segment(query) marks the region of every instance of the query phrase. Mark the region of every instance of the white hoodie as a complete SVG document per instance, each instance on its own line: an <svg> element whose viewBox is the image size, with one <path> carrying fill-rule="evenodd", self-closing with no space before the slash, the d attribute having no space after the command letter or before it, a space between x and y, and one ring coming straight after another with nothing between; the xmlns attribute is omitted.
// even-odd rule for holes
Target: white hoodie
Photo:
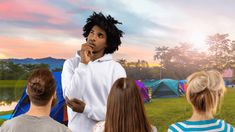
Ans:
<svg viewBox="0 0 235 132"><path fill-rule="evenodd" d="M68 97L69 99L76 98L84 101L86 105L83 113L73 112L68 106L68 119L69 117L68 127L74 132L91 132L94 125L99 121L105 120L107 98L113 83L119 78L126 77L126 73L124 69L120 64L113 60L111 54L105 54L104 56L94 61L90 61L87 65L80 62L81 59L79 55L73 58L66 60L63 67L62 76L62 85L63 93L64 97Z"/></svg>

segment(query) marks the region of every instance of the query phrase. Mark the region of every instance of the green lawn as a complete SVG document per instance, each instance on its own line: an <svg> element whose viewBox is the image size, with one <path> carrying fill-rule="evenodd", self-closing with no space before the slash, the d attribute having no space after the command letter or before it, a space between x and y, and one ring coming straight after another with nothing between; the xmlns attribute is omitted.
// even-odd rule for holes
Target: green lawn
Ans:
<svg viewBox="0 0 235 132"><path fill-rule="evenodd" d="M186 102L186 98L184 97L180 97L182 98L154 99L153 98L152 102L146 104L145 106L150 122L158 128L159 132L163 132L167 131L168 126L176 122L181 121L187 120L191 115L192 111L191 110L191 106ZM235 88L233 89L228 89L223 102L221 109L221 111L217 113L216 118L220 118L223 119L234 126L235 126L235 99Z"/></svg>
<svg viewBox="0 0 235 132"><path fill-rule="evenodd" d="M176 122L181 121L183 121L187 119L191 116L191 106L187 103L185 97L180 98L157 99L153 99L152 102L145 104L146 111L151 123L157 127L159 132L166 132L169 125ZM223 119L234 126L235 126L235 99L235 88L233 89L228 89L226 94L222 105L221 110L217 115L216 118L220 118ZM0 111L0 115L7 114L5 113L1 113ZM0 120L1 125L3 121Z"/></svg>
<svg viewBox="0 0 235 132"><path fill-rule="evenodd" d="M27 82L26 80L0 80L0 88L21 88L25 86Z"/></svg>

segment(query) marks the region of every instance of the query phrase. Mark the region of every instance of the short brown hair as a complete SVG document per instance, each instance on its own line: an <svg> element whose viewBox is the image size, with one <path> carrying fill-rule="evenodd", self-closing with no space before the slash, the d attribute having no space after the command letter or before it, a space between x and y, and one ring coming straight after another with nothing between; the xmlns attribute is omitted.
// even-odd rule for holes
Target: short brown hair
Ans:
<svg viewBox="0 0 235 132"><path fill-rule="evenodd" d="M127 78L120 78L113 84L112 88L108 97L107 106L107 111L105 123L105 132L150 132L151 130L151 126L146 116L146 115L143 103L139 89L134 80Z"/></svg>
<svg viewBox="0 0 235 132"><path fill-rule="evenodd" d="M45 106L49 101L55 92L56 84L52 74L48 69L40 68L42 69L38 69L34 70L30 77L28 78L27 85L27 93L31 102L36 105L39 106Z"/></svg>
<svg viewBox="0 0 235 132"><path fill-rule="evenodd" d="M222 99L224 94L225 88L223 79L221 75L218 71L213 71L215 70L211 71L204 71L196 72L190 75L187 79L188 88L186 94L186 95L188 102L190 102L198 112L207 112L212 110L213 114L215 114L217 109L218 105L220 105Z"/></svg>

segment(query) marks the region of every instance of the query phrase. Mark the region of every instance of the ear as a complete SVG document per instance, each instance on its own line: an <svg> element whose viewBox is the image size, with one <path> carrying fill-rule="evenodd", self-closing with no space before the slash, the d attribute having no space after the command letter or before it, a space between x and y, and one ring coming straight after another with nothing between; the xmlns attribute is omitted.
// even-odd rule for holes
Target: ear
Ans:
<svg viewBox="0 0 235 132"><path fill-rule="evenodd" d="M28 85L26 88L26 93L28 96Z"/></svg>
<svg viewBox="0 0 235 132"><path fill-rule="evenodd" d="M55 98L57 98L56 94L56 90L53 95L53 98L57 99Z"/></svg>

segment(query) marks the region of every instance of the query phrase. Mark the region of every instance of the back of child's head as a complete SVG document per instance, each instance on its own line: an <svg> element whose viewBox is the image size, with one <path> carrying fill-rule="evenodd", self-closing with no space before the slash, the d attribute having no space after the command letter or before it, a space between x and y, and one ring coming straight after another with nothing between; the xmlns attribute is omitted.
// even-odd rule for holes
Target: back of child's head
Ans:
<svg viewBox="0 0 235 132"><path fill-rule="evenodd" d="M143 103L139 89L134 80L127 78L120 78L114 83L110 92L107 103L107 110L105 128L105 132L112 132L129 131L142 132L146 132L150 130L150 125L147 119Z"/></svg>
<svg viewBox="0 0 235 132"><path fill-rule="evenodd" d="M188 88L186 94L187 99L193 106L198 112L208 112L212 111L214 115L216 113L217 107L220 103L224 94L225 88L223 79L221 75L218 71L213 71L215 70L211 71L204 71L196 72L190 75L187 79Z"/></svg>
<svg viewBox="0 0 235 132"><path fill-rule="evenodd" d="M28 79L27 86L27 93L31 102L35 105L39 106L43 106L47 105L50 100L55 93L56 84L52 74L48 69L37 69L33 71L33 72Z"/></svg>

